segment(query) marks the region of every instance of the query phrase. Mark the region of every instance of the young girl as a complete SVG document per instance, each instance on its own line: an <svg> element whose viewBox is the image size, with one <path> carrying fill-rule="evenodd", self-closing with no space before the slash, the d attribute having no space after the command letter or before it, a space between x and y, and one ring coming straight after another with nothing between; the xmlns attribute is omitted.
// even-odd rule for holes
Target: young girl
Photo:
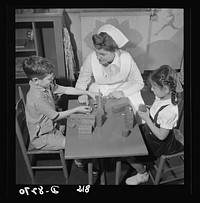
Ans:
<svg viewBox="0 0 200 203"><path fill-rule="evenodd" d="M163 65L158 69L153 72L150 76L149 80L152 86L151 90L155 93L155 100L149 111L147 108L147 112L138 111L139 116L147 123L141 125L140 128L149 153L148 158L148 160L154 160L164 154L172 154L179 151L183 151L183 146L175 137L173 133L173 129L176 125L178 120L178 111L179 95L176 90L177 86L177 75L176 71L167 65ZM136 185L148 181L149 175L146 170L146 166L141 162L145 160L144 157L132 157L128 158L128 162L132 165L131 166L137 170L137 175L130 177L126 180L126 184L131 185Z"/></svg>

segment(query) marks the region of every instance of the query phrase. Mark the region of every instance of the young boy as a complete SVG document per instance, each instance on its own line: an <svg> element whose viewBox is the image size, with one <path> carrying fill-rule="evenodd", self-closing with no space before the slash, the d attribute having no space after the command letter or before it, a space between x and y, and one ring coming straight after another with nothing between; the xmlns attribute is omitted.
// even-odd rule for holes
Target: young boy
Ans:
<svg viewBox="0 0 200 203"><path fill-rule="evenodd" d="M78 95L84 94L88 95L94 99L97 93L81 90L71 87L66 87L58 85L54 83L53 84L55 67L48 59L38 56L31 56L23 61L23 69L29 79L30 89L27 94L26 101L26 116L27 126L29 131L30 137L30 141L34 147L38 149L52 150L65 149L65 136L56 127L56 122L68 116L73 113L78 112L87 113L91 111L91 107L87 106L80 106L73 109L60 112L55 111L55 106L52 94L56 94L63 95L61 94Z"/></svg>

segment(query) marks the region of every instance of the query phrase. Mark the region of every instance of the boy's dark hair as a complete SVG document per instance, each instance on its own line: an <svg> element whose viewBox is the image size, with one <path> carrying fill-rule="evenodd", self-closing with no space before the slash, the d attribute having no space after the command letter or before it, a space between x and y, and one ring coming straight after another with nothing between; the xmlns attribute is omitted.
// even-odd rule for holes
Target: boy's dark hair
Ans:
<svg viewBox="0 0 200 203"><path fill-rule="evenodd" d="M150 74L149 79L149 80L154 82L159 86L162 88L165 86L168 86L171 92L171 98L172 104L176 105L179 104L180 100L180 94L176 91L178 76L176 70L175 70L168 65L162 65L161 67L155 70Z"/></svg>
<svg viewBox="0 0 200 203"><path fill-rule="evenodd" d="M114 52L118 49L118 47L116 43L112 38L111 36L104 32L102 32L98 34L94 34L92 37L93 42L94 46L97 50L103 49L107 51Z"/></svg>
<svg viewBox="0 0 200 203"><path fill-rule="evenodd" d="M54 64L52 62L45 58L40 56L30 56L30 57L26 59L22 62L22 66L25 73L30 80L35 77L40 78L38 79L43 79L48 74L54 73L55 69Z"/></svg>

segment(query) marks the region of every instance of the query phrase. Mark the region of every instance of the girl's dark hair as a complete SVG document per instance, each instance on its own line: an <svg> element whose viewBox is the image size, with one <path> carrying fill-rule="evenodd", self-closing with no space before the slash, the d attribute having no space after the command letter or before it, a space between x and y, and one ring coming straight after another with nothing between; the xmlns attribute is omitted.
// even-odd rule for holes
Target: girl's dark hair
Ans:
<svg viewBox="0 0 200 203"><path fill-rule="evenodd" d="M52 62L47 59L40 56L31 56L23 61L22 64L23 69L28 78L31 79L35 77L42 79L48 74L54 73L55 68Z"/></svg>
<svg viewBox="0 0 200 203"><path fill-rule="evenodd" d="M176 92L177 82L178 76L176 71L168 65L162 65L162 66L151 73L149 77L149 80L154 82L159 86L162 88L165 86L168 86L171 92L171 100L173 105L175 105L179 104L180 100L181 100L180 97L179 93Z"/></svg>
<svg viewBox="0 0 200 203"><path fill-rule="evenodd" d="M116 43L112 38L111 36L104 32L102 32L98 34L94 34L92 37L93 42L94 46L97 50L103 49L107 51L114 52L118 49L118 47Z"/></svg>

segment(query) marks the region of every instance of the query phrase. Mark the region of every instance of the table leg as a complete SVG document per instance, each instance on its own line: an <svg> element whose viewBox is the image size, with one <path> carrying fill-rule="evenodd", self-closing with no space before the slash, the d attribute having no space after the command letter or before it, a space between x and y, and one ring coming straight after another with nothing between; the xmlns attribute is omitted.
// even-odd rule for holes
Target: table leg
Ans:
<svg viewBox="0 0 200 203"><path fill-rule="evenodd" d="M121 161L119 160L120 161L116 161L116 170L115 181L115 185L119 185L119 181L121 173Z"/></svg>
<svg viewBox="0 0 200 203"><path fill-rule="evenodd" d="M104 164L103 160L104 161L103 159L100 159L100 162L101 174L100 180L101 182L100 181L101 185L106 185L106 174Z"/></svg>
<svg viewBox="0 0 200 203"><path fill-rule="evenodd" d="M93 165L92 161L90 162L88 162L88 179L89 185L93 185Z"/></svg>

